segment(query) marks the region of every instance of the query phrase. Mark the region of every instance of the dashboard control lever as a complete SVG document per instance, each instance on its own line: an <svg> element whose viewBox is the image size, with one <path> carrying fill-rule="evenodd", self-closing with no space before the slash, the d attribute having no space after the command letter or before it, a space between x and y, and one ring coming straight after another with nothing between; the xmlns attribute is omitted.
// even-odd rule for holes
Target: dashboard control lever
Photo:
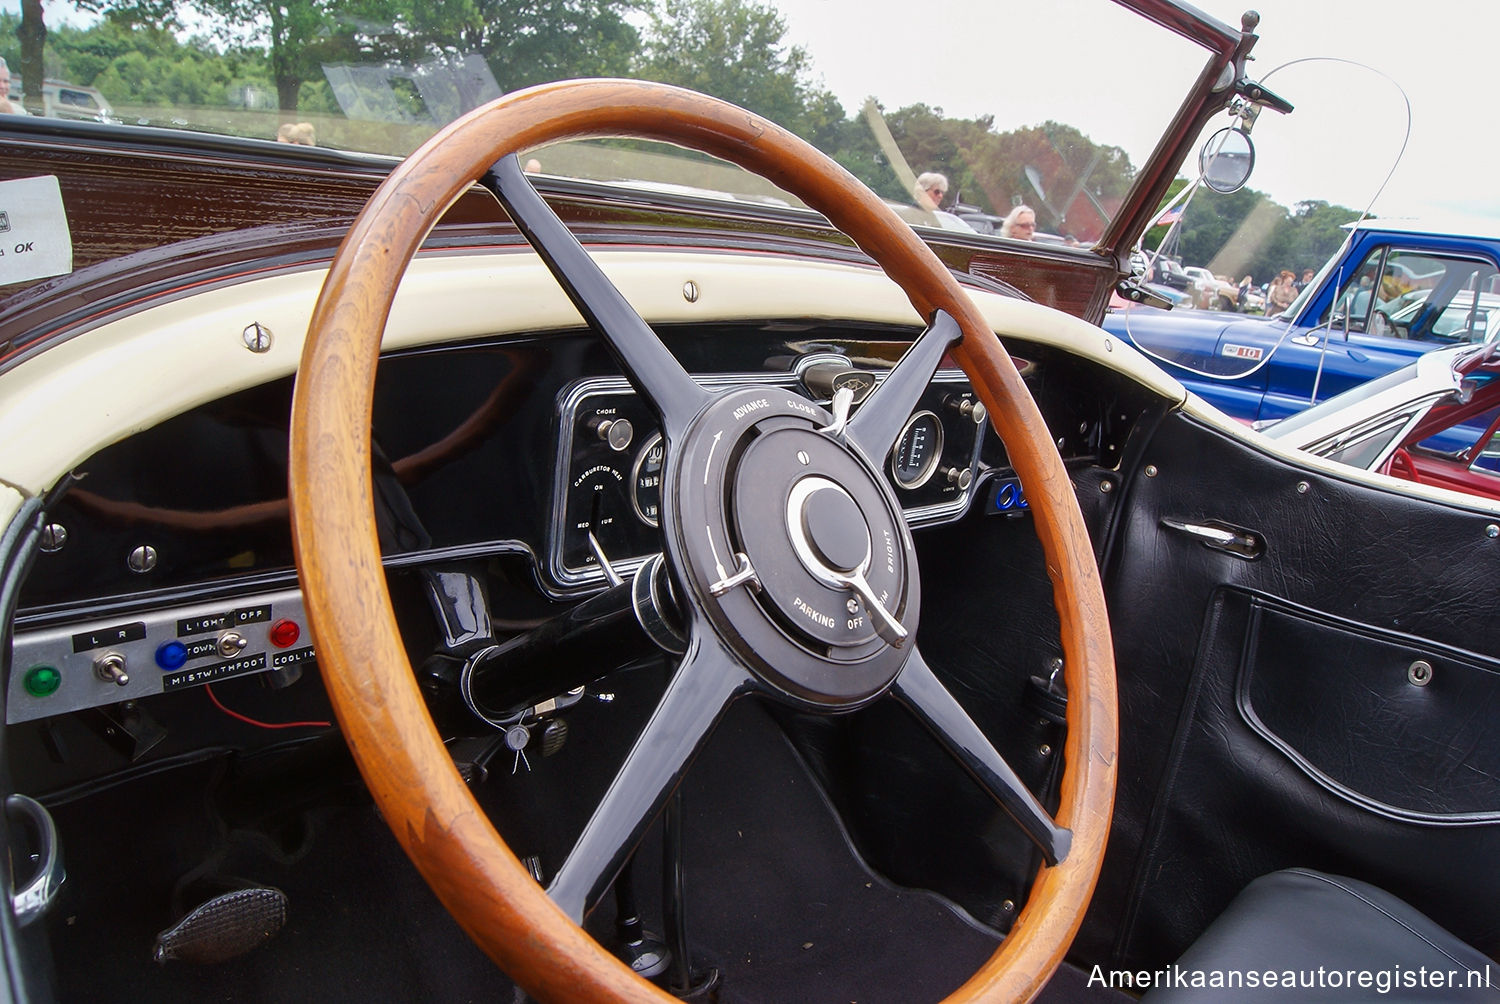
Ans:
<svg viewBox="0 0 1500 1004"><path fill-rule="evenodd" d="M860 570L845 574L834 572L859 598L862 604L871 615L876 633L894 647L901 648L909 634L906 628L887 610L868 584Z"/></svg>
<svg viewBox="0 0 1500 1004"><path fill-rule="evenodd" d="M738 569L732 574L727 575L709 586L709 593L716 597L724 595L732 589L742 584L749 583L757 589L761 588L758 577L747 556L742 552L736 552L735 557Z"/></svg>
<svg viewBox="0 0 1500 1004"><path fill-rule="evenodd" d="M623 584L623 580L613 567L592 530L587 532L587 542L590 550L602 571L609 586L618 586Z"/></svg>
<svg viewBox="0 0 1500 1004"><path fill-rule="evenodd" d="M834 419L832 423L817 430L835 437L844 436L849 418L849 413L854 401L855 393L850 386L842 386L834 394L830 407L833 413Z"/></svg>

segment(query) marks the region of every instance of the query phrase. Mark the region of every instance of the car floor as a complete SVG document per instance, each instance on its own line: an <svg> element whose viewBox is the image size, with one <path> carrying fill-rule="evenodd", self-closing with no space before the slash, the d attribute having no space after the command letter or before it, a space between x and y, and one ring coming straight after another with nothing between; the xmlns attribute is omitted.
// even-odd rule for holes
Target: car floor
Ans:
<svg viewBox="0 0 1500 1004"><path fill-rule="evenodd" d="M235 766L216 756L153 772L103 791L49 800L61 833L69 875L64 894L48 916L59 1000L246 1001L491 1001L518 998L508 980L469 941L419 878L368 801L340 746L325 740L289 746ZM684 861L694 969L719 968L724 977L717 999L724 1002L802 1001L910 1002L942 999L994 952L997 937L933 894L894 887L862 866L824 798L771 718L751 700L733 708L684 781ZM288 895L288 923L272 941L238 958L215 965L152 961L154 938L184 911L217 891L243 884L273 885ZM660 830L655 826L640 850L636 879L646 917L660 917L651 892L659 888ZM1078 970L1064 970L1043 995L1043 1001L1093 1000ZM609 935L613 906L608 896L589 924Z"/></svg>

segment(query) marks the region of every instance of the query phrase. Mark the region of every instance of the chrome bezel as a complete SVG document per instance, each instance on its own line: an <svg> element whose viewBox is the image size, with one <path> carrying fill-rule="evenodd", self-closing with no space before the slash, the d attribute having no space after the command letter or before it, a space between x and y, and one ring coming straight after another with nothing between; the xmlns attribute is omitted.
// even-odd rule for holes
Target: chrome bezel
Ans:
<svg viewBox="0 0 1500 1004"><path fill-rule="evenodd" d="M913 490L924 487L937 471L945 444L945 434L941 418L933 411L925 409L912 414L904 425L888 457L888 469L893 481L898 489ZM936 442L914 477L910 481L904 480L897 467L897 460L902 444L915 425L924 418L930 419L936 430Z"/></svg>
<svg viewBox="0 0 1500 1004"><path fill-rule="evenodd" d="M644 524L653 528L659 528L659 518L653 518L645 514L639 502L637 491L641 470L649 452L656 445L663 442L661 431L656 431L643 443L632 464L630 476L629 495L632 507L636 515ZM664 457L662 467L666 466Z"/></svg>

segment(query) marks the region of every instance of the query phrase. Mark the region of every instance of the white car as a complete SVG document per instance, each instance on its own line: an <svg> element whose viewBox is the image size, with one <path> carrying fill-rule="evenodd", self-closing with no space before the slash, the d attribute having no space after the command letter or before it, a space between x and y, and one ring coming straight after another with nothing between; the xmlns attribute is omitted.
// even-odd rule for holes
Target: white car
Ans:
<svg viewBox="0 0 1500 1004"><path fill-rule="evenodd" d="M117 123L121 121L115 113L107 100L96 88L76 85L62 80L48 78L43 80L43 115L53 118ZM11 95L17 99L25 93L24 82L18 75L12 78Z"/></svg>
<svg viewBox="0 0 1500 1004"><path fill-rule="evenodd" d="M1235 285L1213 275L1207 268L1200 266L1184 266L1182 270L1192 278L1195 292L1195 305L1201 308L1234 310L1238 301L1238 290Z"/></svg>

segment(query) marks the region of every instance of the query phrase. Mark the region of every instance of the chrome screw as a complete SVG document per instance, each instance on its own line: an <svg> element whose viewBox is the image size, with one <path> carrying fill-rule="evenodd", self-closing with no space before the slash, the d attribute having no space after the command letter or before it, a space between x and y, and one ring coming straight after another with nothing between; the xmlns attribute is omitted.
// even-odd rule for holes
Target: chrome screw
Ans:
<svg viewBox="0 0 1500 1004"><path fill-rule="evenodd" d="M149 545L140 545L131 551L126 562L131 572L142 573L150 572L156 567L158 560L158 554L155 548Z"/></svg>
<svg viewBox="0 0 1500 1004"><path fill-rule="evenodd" d="M42 529L39 547L44 553L54 553L61 550L67 542L68 536L68 531L63 525L56 523L49 523Z"/></svg>
<svg viewBox="0 0 1500 1004"><path fill-rule="evenodd" d="M1144 470L1145 475L1149 478L1155 478L1159 473L1159 469L1154 465L1147 465Z"/></svg>
<svg viewBox="0 0 1500 1004"><path fill-rule="evenodd" d="M1409 667L1407 673L1409 682L1414 686L1423 687L1427 686L1432 680L1434 671L1431 663L1425 660L1416 660Z"/></svg>
<svg viewBox="0 0 1500 1004"><path fill-rule="evenodd" d="M1486 536L1491 539L1500 538L1500 525L1494 524L1488 524L1485 530ZM46 550L45 544L43 549Z"/></svg>
<svg viewBox="0 0 1500 1004"><path fill-rule="evenodd" d="M1050 756L1052 750L1049 744L1041 744L1038 749L1039 756L1045 757Z"/></svg>
<svg viewBox="0 0 1500 1004"><path fill-rule="evenodd" d="M1307 494L1310 490L1310 483L1305 481L1300 481L1296 486L1296 490L1298 494Z"/></svg>
<svg viewBox="0 0 1500 1004"><path fill-rule="evenodd" d="M852 598L846 601L846 608L850 614L857 613L859 609L858 602Z"/></svg>
<svg viewBox="0 0 1500 1004"><path fill-rule="evenodd" d="M696 282L689 280L683 286L683 295L686 301L690 303L696 303L701 293Z"/></svg>
<svg viewBox="0 0 1500 1004"><path fill-rule="evenodd" d="M799 450L796 455L798 461L804 466L810 464L810 455L805 451Z"/></svg>
<svg viewBox="0 0 1500 1004"><path fill-rule="evenodd" d="M251 351L258 354L268 352L272 345L273 339L271 330L258 322L254 322L243 330L242 335L246 347Z"/></svg>
<svg viewBox="0 0 1500 1004"><path fill-rule="evenodd" d="M1112 492L1114 487L1112 481L1106 479L1100 482L1099 489L1101 493L1108 494Z"/></svg>

